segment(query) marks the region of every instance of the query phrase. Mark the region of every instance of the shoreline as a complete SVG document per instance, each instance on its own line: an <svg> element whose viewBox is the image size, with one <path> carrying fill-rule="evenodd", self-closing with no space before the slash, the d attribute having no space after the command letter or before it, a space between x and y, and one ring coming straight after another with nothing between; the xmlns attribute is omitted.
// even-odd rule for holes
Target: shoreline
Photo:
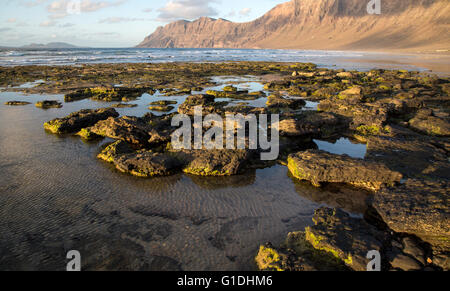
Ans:
<svg viewBox="0 0 450 291"><path fill-rule="evenodd" d="M382 53L376 58L372 58L372 56L368 56L367 58L361 58L341 59L349 62L365 63L370 64L382 64L388 67L394 68L404 66L412 66L429 69L425 73L432 73L441 76L450 76L450 54L412 54L414 53L406 54L399 54Z"/></svg>
<svg viewBox="0 0 450 291"><path fill-rule="evenodd" d="M188 60L171 57L171 49L154 49L161 53L153 54L149 54L148 59L145 58L145 54L137 54L133 53L125 54L126 50L135 50L132 48L90 48L84 50L99 50L95 55L98 60L82 62L82 58L79 62L71 62L70 59L77 56L62 55L56 60L60 64L45 63L45 54L38 57L43 59L35 64L3 64L4 67L26 66L30 65L47 66L71 66L90 65L125 64L129 63L134 64L185 62L190 63L194 63L211 62L215 63L230 62L247 62L300 63L313 62L311 63L320 63L320 67L329 68L341 68L367 71L373 68L418 70L425 71L432 70L432 73L436 73L442 76L448 76L450 73L450 55L447 53L408 53L384 51L344 50L310 50L274 49L280 51L280 55L276 57L262 55L260 60L253 58L245 53L241 56L224 55L219 57L208 55L199 58L194 55L192 60ZM205 48L198 50L214 50L218 51L223 50L244 51L253 49L215 49ZM103 60L102 58L111 58L110 54L116 52L119 54L114 61ZM174 50L197 50L193 49L183 48ZM289 52L296 52L299 54L290 55ZM109 51L103 56L102 50ZM72 49L62 50L69 52ZM264 53L265 49L259 49Z"/></svg>

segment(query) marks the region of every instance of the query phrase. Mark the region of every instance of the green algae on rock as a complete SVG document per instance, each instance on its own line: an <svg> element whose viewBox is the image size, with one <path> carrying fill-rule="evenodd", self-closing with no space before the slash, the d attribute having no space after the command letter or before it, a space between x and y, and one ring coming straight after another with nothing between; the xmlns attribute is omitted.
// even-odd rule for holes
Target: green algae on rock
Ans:
<svg viewBox="0 0 450 291"><path fill-rule="evenodd" d="M138 107L138 105L136 104L130 104L122 103L119 103L111 105L112 108L131 108Z"/></svg>
<svg viewBox="0 0 450 291"><path fill-rule="evenodd" d="M288 167L290 171L297 179L310 181L314 185L319 187L321 183L344 183L374 191L378 190L384 185L394 185L402 179L402 174L391 170L383 164L371 161L360 159L352 158L346 155L338 155L316 150L306 150L308 151L291 154L288 158Z"/></svg>
<svg viewBox="0 0 450 291"><path fill-rule="evenodd" d="M354 270L359 271L366 271L369 261L367 257L368 252L374 250L381 252L385 243L388 239L387 234L379 230L375 227L360 219L351 217L346 213L339 209L321 208L315 211L313 220L315 225L305 229L306 239L316 249L324 251L329 253L341 260L348 266Z"/></svg>
<svg viewBox="0 0 450 291"><path fill-rule="evenodd" d="M217 113L221 111L222 104L215 103L215 98L213 95L205 94L199 94L193 95L188 97L183 104L180 105L178 109L178 113L183 114L190 115L194 115L194 111L196 106L202 106L203 112L207 114L210 113Z"/></svg>
<svg viewBox="0 0 450 291"><path fill-rule="evenodd" d="M92 132L90 128L83 128L77 133L76 134L76 135L81 137L83 140L88 141L92 141L97 139L102 138L102 137Z"/></svg>
<svg viewBox="0 0 450 291"><path fill-rule="evenodd" d="M132 88L118 87L114 88L102 87L97 87L93 88L88 88L83 90L79 90L65 95L65 102L72 102L90 98L94 100L109 102L116 101L125 101L133 100L139 97L143 94L148 92L152 90L151 88Z"/></svg>
<svg viewBox="0 0 450 291"><path fill-rule="evenodd" d="M148 144L150 137L149 133L152 127L142 119L135 117L124 116L119 118L117 117L110 117L97 123L91 128L92 132L96 133L98 135L114 139L123 140L136 147L142 147Z"/></svg>
<svg viewBox="0 0 450 291"><path fill-rule="evenodd" d="M179 168L180 164L178 160L166 154L156 153L149 151L139 151L139 152L130 154L126 154L121 156L113 161L113 162L117 169L123 172L128 173L134 176L146 178L161 176L166 176L174 174Z"/></svg>
<svg viewBox="0 0 450 291"><path fill-rule="evenodd" d="M63 106L60 102L53 100L43 100L45 101L40 101L35 104L36 107L39 108L45 109L58 108L62 108Z"/></svg>
<svg viewBox="0 0 450 291"><path fill-rule="evenodd" d="M260 246L259 252L258 253L255 259L256 262L259 270L264 271L284 271L287 269L283 267L282 262L281 256L283 256L278 253L278 251L273 248L269 246Z"/></svg>
<svg viewBox="0 0 450 291"><path fill-rule="evenodd" d="M55 134L61 134L74 133L80 131L81 129L89 127L94 125L98 122L106 119L110 117L116 117L120 115L112 108L103 108L105 109L89 110L82 110L71 114L66 117L62 118L58 118L51 121L45 123L44 126L45 129Z"/></svg>
<svg viewBox="0 0 450 291"><path fill-rule="evenodd" d="M178 102L174 100L158 100L160 101L155 101L148 104L151 105L163 105L161 106L174 105L178 103Z"/></svg>
<svg viewBox="0 0 450 291"><path fill-rule="evenodd" d="M148 109L153 111L168 112L169 112L176 108L174 106L164 105L152 105L148 107Z"/></svg>
<svg viewBox="0 0 450 291"><path fill-rule="evenodd" d="M22 106L31 104L30 102L20 101L7 101L9 102L5 102L4 105L11 106Z"/></svg>
<svg viewBox="0 0 450 291"><path fill-rule="evenodd" d="M198 151L183 151L180 156L182 160L189 161L183 170L186 173L202 176L229 176L239 174L244 168L249 161L250 156L250 152L246 150L202 150Z"/></svg>
<svg viewBox="0 0 450 291"><path fill-rule="evenodd" d="M337 258L324 251L315 249L305 238L305 232L290 232L285 241L280 248L276 248L269 243L260 247L259 251L255 259L257 266L260 271L349 271L350 269L341 261Z"/></svg>
<svg viewBox="0 0 450 291"><path fill-rule="evenodd" d="M443 136L445 137L450 136L450 118L447 113L447 118L441 118L434 116L433 111L431 110L420 110L413 119L409 120L409 126L414 129L425 133L429 135L438 136Z"/></svg>
<svg viewBox="0 0 450 291"><path fill-rule="evenodd" d="M137 149L147 148L153 146L159 146L170 141L172 130L170 123L172 115L157 117L150 114L147 114L142 117L124 116L117 118L112 117L100 121L90 128L90 130L98 135L118 140L122 140L128 143L132 146Z"/></svg>
<svg viewBox="0 0 450 291"><path fill-rule="evenodd" d="M110 163L114 163L120 156L127 154L133 153L134 151L129 144L121 140L117 141L107 145L97 156L97 158L105 161Z"/></svg>
<svg viewBox="0 0 450 291"><path fill-rule="evenodd" d="M160 101L155 101L150 103L148 109L153 111L168 112L174 110L175 108L173 105L177 104L178 102L174 100L158 100Z"/></svg>

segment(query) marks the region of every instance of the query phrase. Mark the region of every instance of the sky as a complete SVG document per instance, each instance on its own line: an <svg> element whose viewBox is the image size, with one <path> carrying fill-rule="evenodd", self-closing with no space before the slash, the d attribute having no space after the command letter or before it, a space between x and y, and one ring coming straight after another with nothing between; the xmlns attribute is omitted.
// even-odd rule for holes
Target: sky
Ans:
<svg viewBox="0 0 450 291"><path fill-rule="evenodd" d="M285 0L145 0L0 0L0 46L11 46L15 47L35 43L64 42L85 47L132 47L138 44L158 27L173 21L182 19L193 20L202 16L227 19L236 22L245 22L253 20L261 16L278 4L288 1Z"/></svg>

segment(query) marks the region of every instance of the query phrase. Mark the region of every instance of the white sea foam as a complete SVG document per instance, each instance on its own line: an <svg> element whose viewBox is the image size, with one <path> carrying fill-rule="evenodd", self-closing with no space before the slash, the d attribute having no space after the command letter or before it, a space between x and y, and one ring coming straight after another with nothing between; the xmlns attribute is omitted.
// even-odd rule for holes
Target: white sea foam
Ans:
<svg viewBox="0 0 450 291"><path fill-rule="evenodd" d="M347 69L367 70L373 68L374 64L365 64L361 62L349 62L348 59L355 60L364 58L369 59L378 55L368 53L341 51L286 50L279 50L269 49L265 50L245 49L141 49L135 48L103 49L99 48L89 49L75 48L77 49L52 49L30 50L0 50L0 66L41 65L73 65L107 63L146 63L181 62L198 62L251 61L296 62L309 62L318 64L320 67L333 68L337 67Z"/></svg>

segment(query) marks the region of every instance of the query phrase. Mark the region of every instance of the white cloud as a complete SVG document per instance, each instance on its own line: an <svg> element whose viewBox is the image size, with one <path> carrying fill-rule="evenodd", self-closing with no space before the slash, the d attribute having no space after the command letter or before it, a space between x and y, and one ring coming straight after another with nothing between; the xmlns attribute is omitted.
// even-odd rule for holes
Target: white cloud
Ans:
<svg viewBox="0 0 450 291"><path fill-rule="evenodd" d="M145 21L145 19L141 18L137 18L119 17L108 17L110 18L106 18L99 21L99 23L106 23L111 24L127 22Z"/></svg>
<svg viewBox="0 0 450 291"><path fill-rule="evenodd" d="M248 16L250 13L251 12L251 8L243 8L243 9L239 11L239 14L243 16Z"/></svg>
<svg viewBox="0 0 450 291"><path fill-rule="evenodd" d="M76 1L70 0L57 0L50 3L47 7L47 11L51 14L50 17L54 19L58 18L62 18L74 13L94 12L105 8L117 6L123 4L127 0L104 1L80 0L79 5L76 5ZM79 11L76 10L79 9Z"/></svg>
<svg viewBox="0 0 450 291"><path fill-rule="evenodd" d="M206 16L215 16L219 13L213 8L209 5L213 2L217 2L217 0L171 0L166 3L166 5L158 10L159 13L158 18L159 21L166 22L183 19L190 20L195 19L199 17Z"/></svg>

